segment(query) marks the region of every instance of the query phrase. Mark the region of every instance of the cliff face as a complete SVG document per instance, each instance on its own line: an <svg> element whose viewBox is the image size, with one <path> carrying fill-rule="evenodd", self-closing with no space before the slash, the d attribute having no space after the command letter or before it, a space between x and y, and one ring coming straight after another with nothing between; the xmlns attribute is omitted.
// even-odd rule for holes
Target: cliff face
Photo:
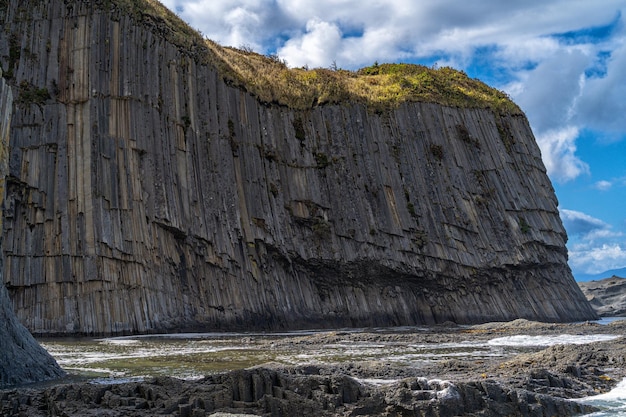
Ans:
<svg viewBox="0 0 626 417"><path fill-rule="evenodd" d="M64 373L54 360L35 340L25 327L19 322L12 309L12 305L3 282L0 283L0 389L10 386L60 377ZM13 99L11 90L2 77L2 70L0 70L0 202L4 195L4 179L8 169L8 160L7 155L8 141ZM0 256L0 265L2 265L2 260ZM3 273L0 269L0 277Z"/></svg>
<svg viewBox="0 0 626 417"><path fill-rule="evenodd" d="M114 8L100 9L97 2L9 1L0 46L3 68L11 73L18 99L11 127L11 154L4 222L5 279L19 317L33 333L112 334L191 328L280 328L414 324L453 321L463 323L519 318L553 321L585 320L596 316L574 281L566 262L565 233L559 218L556 200L527 120L523 116L501 115L486 109L451 108L429 103L404 103L394 110L375 113L362 104L327 105L300 111L261 102L242 89L227 85L212 65L202 64L192 54L164 40L160 23L143 24Z"/></svg>

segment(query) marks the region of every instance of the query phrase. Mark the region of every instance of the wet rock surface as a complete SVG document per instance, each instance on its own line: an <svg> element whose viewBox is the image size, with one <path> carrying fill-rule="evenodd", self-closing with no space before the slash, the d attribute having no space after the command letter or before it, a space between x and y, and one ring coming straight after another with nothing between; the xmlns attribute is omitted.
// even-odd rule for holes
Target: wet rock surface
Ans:
<svg viewBox="0 0 626 417"><path fill-rule="evenodd" d="M626 316L626 278L614 276L604 279L578 283L581 289L593 308L600 316L607 317Z"/></svg>
<svg viewBox="0 0 626 417"><path fill-rule="evenodd" d="M60 383L52 387L26 388L0 391L0 414L5 415L53 416L126 416L130 415L215 416L245 415L264 416L292 416L296 415L343 416L373 415L382 416L412 416L417 415L440 416L570 416L592 411L592 407L570 400L609 390L626 375L626 345L623 336L626 326L623 322L604 326L589 323L576 325L542 324L518 320L513 322L467 327L439 327L417 332L408 330L384 333L350 333L336 332L282 340L286 343L302 345L303 351L327 343L356 343L394 340L415 343L447 343L468 340L488 340L496 336L572 334L576 335L613 334L621 336L615 340L581 345L556 345L545 349L499 358L477 360L470 357L426 364L418 367L406 367L388 363L383 359L357 363L349 362L321 366L315 364L291 366L269 363L258 367L211 375L195 382L166 377L150 378L140 382L107 385L84 382Z"/></svg>

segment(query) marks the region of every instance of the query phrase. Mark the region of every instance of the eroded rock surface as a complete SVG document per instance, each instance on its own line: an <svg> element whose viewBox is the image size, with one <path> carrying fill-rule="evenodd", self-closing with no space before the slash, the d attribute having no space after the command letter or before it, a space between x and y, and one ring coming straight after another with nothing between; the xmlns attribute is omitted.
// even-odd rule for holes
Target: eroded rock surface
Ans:
<svg viewBox="0 0 626 417"><path fill-rule="evenodd" d="M596 281L580 282L578 284L594 309L600 316L607 317L617 317L626 316L626 279L616 276Z"/></svg>
<svg viewBox="0 0 626 417"><path fill-rule="evenodd" d="M375 112L358 103L317 106L303 112L259 101L246 91L226 84L214 66L196 60L196 53L165 40L171 30L157 19L126 15L111 1L15 1L1 2L0 63L10 71L18 99L11 128L11 152L4 223L5 280L19 319L37 334L115 334L189 329L286 328L393 325L442 322L471 323L522 318L547 321L585 320L596 316L575 283L567 265L566 234L559 217L556 198L526 117L519 114L500 114L488 109L446 107L432 103L405 103L389 111Z"/></svg>

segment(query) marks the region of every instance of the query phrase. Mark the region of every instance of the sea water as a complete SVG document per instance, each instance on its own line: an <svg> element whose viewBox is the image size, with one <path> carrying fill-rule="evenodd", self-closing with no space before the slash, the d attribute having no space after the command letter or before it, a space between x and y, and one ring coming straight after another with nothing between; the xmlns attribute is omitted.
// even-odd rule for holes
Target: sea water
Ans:
<svg viewBox="0 0 626 417"><path fill-rule="evenodd" d="M589 414L586 417L626 417L626 379L618 384L614 389L607 393L589 397L578 400L578 401L601 408L602 411Z"/></svg>

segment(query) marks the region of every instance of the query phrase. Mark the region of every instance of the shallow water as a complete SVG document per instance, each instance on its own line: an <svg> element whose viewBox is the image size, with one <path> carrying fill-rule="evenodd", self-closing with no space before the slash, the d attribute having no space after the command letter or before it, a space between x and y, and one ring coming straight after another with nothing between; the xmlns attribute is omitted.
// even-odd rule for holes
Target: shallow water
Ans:
<svg viewBox="0 0 626 417"><path fill-rule="evenodd" d="M126 379L165 375L186 379L194 379L213 373L246 368L272 362L287 365L328 365L349 362L383 361L387 363L418 368L422 365L449 359L465 359L478 360L538 350L557 343L572 344L588 343L615 338L611 335L572 335L538 336L520 335L477 340L468 336L467 340L443 343L439 341L417 343L383 338L374 341L366 340L342 339L341 334L357 334L363 330L337 331L269 333L196 333L120 337L99 339L43 340L42 344L69 373L84 376L112 379L121 378ZM329 338L332 342L320 343L302 336L325 336L337 336ZM380 332L394 332L398 329L384 329Z"/></svg>
<svg viewBox="0 0 626 417"><path fill-rule="evenodd" d="M565 334L534 336L522 334L513 336L476 338L471 335L456 337L459 341L443 343L435 337L398 338L388 337L360 339L361 334L428 334L427 329L415 328L395 328L391 329L356 329L329 331L303 331L276 333L197 333L150 335L95 339L91 338L46 340L39 341L72 377L86 378L95 383L120 383L155 376L170 376L186 379L197 379L209 374L252 367L271 362L286 365L327 365L373 361L416 368L439 361L454 359L477 361L535 351L557 344L580 344L612 339L618 337L610 334L587 335ZM609 407L606 412L592 414L593 417L626 416L626 381L611 392L602 396L584 399L592 404ZM389 381L377 380L381 384Z"/></svg>

